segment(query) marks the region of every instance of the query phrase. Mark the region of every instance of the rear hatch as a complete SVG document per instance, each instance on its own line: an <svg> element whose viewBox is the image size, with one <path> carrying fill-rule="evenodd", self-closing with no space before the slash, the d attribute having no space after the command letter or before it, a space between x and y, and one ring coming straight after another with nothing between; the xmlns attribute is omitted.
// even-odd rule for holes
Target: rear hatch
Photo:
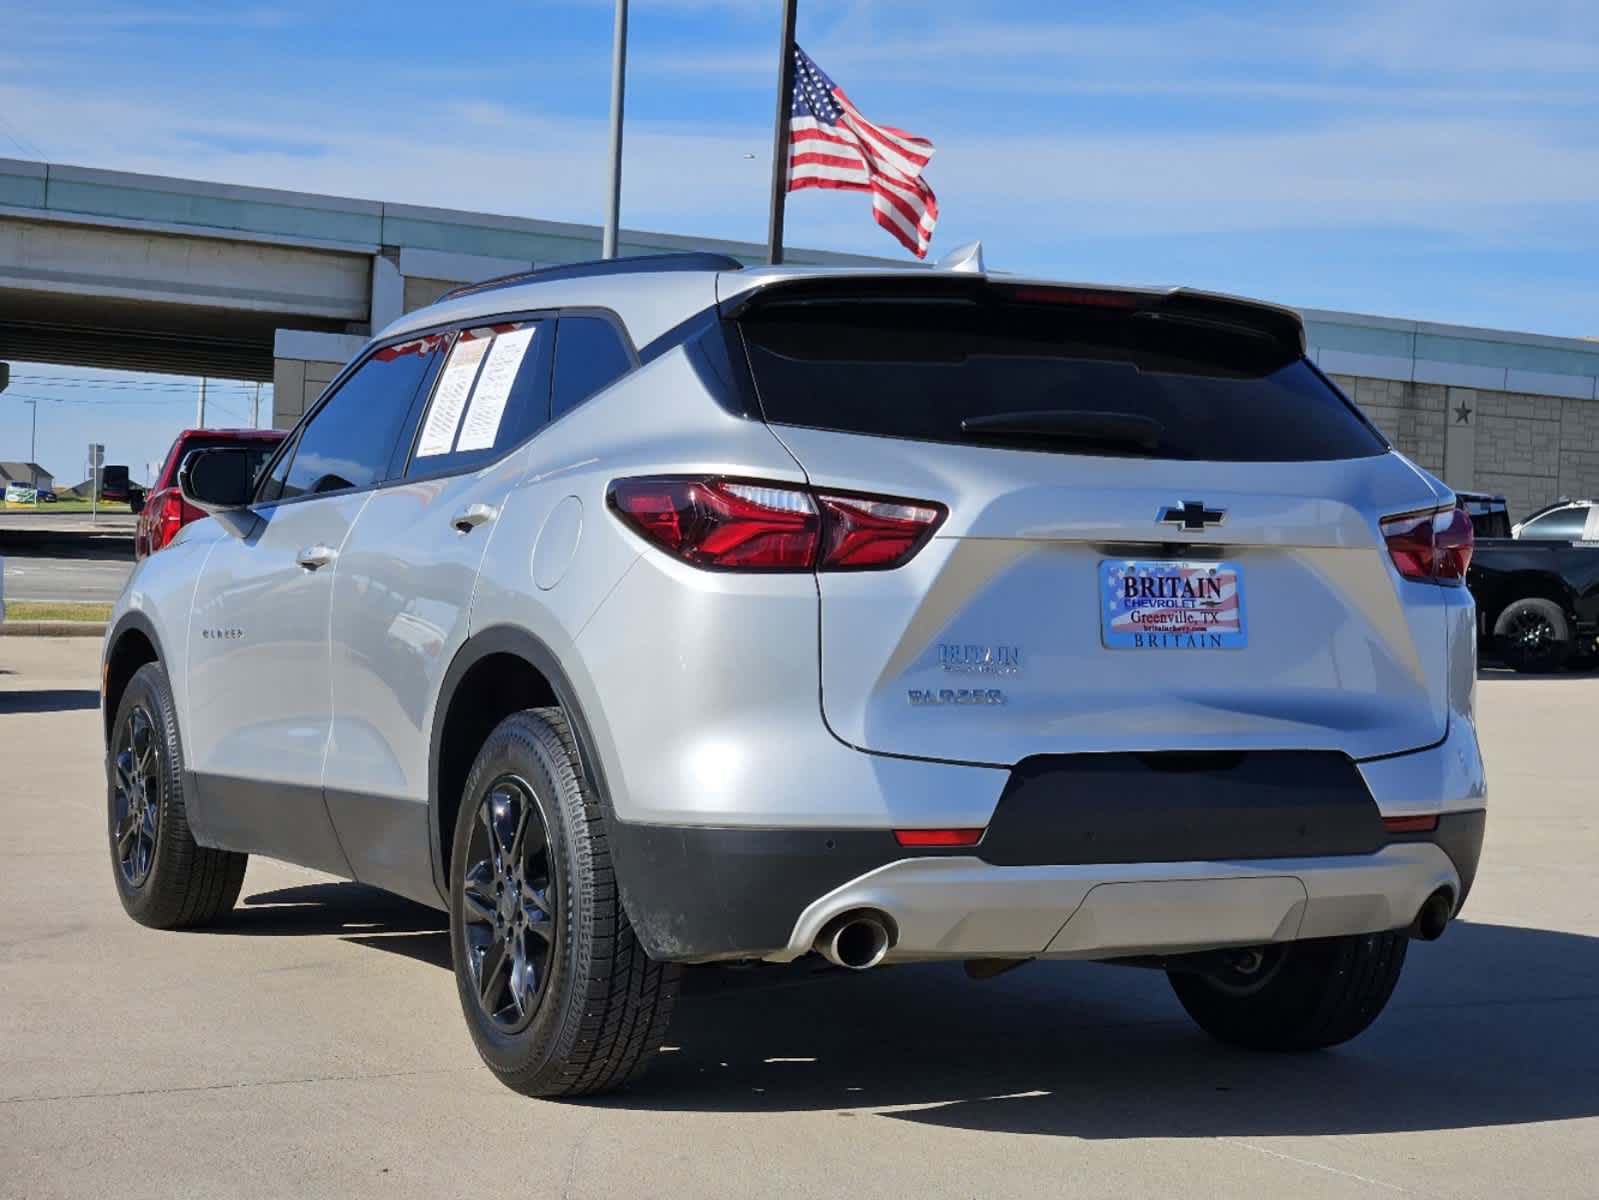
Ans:
<svg viewBox="0 0 1599 1200"><path fill-rule="evenodd" d="M1189 293L1094 291L935 278L924 283L842 280L776 285L728 307L745 346L761 412L818 487L940 502L949 515L911 563L890 571L820 572L821 705L828 724L841 739L871 752L1004 765L1041 753L1174 749L1336 749L1359 759L1431 745L1447 731L1447 626L1439 588L1398 576L1378 526L1384 516L1438 506L1442 496L1303 357L1299 321L1286 311Z"/></svg>

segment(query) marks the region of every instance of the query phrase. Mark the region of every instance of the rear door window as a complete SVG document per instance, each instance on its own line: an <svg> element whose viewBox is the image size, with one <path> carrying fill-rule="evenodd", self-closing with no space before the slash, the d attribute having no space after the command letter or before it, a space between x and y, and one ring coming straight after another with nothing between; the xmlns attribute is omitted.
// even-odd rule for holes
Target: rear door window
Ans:
<svg viewBox="0 0 1599 1200"><path fill-rule="evenodd" d="M1051 304L982 300L878 300L771 303L739 319L760 403L767 421L889 437L1053 451L1219 461L1305 461L1368 457L1386 452L1388 446L1352 405L1293 349L1265 336L1224 325ZM1014 415L1029 430L996 431Z"/></svg>
<svg viewBox="0 0 1599 1200"><path fill-rule="evenodd" d="M538 319L484 325L462 330L450 348L416 432L405 476L413 478L458 472L494 461L541 429L548 412L554 320Z"/></svg>

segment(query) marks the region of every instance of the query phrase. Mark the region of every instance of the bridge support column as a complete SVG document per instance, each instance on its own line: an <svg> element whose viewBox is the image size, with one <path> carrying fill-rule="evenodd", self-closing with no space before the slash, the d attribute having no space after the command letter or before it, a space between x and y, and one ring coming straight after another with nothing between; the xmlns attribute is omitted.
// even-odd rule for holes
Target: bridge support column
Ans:
<svg viewBox="0 0 1599 1200"><path fill-rule="evenodd" d="M313 404L344 365L357 354L367 339L360 336L287 329L279 329L274 336L274 377L272 427L286 429L292 427Z"/></svg>

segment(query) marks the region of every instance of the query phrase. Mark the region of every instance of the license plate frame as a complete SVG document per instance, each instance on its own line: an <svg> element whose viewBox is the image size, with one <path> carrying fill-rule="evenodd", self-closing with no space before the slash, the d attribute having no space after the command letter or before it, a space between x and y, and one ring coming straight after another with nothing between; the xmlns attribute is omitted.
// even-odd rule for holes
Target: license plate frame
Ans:
<svg viewBox="0 0 1599 1200"><path fill-rule="evenodd" d="M1244 649L1248 644L1243 572L1238 563L1164 559L1105 559L1099 564L1099 607L1101 644L1111 650L1137 649L1185 652Z"/></svg>

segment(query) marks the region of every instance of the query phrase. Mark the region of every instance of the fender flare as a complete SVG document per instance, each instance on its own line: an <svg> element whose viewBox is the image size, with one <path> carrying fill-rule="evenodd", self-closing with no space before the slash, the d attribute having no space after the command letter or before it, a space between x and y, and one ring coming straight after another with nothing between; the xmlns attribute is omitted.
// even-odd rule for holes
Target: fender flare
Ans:
<svg viewBox="0 0 1599 1200"><path fill-rule="evenodd" d="M109 665L117 647L129 631L137 631L151 643L160 664L170 664L163 642L153 623L145 613L137 609L128 609L112 626L104 641L102 655L101 701L103 734L109 738L109 726L115 715L110 706L107 691Z"/></svg>
<svg viewBox="0 0 1599 1200"><path fill-rule="evenodd" d="M569 677L556 654L541 639L517 627L497 624L471 636L457 652L443 678L433 718L429 744L427 817L429 829L429 849L434 883L447 906L449 896L439 820L441 751L445 720L463 677L479 662L492 654L511 654L527 662L547 680L572 731L583 772L596 792L608 827L614 828L616 819L611 808L608 789L591 730Z"/></svg>

